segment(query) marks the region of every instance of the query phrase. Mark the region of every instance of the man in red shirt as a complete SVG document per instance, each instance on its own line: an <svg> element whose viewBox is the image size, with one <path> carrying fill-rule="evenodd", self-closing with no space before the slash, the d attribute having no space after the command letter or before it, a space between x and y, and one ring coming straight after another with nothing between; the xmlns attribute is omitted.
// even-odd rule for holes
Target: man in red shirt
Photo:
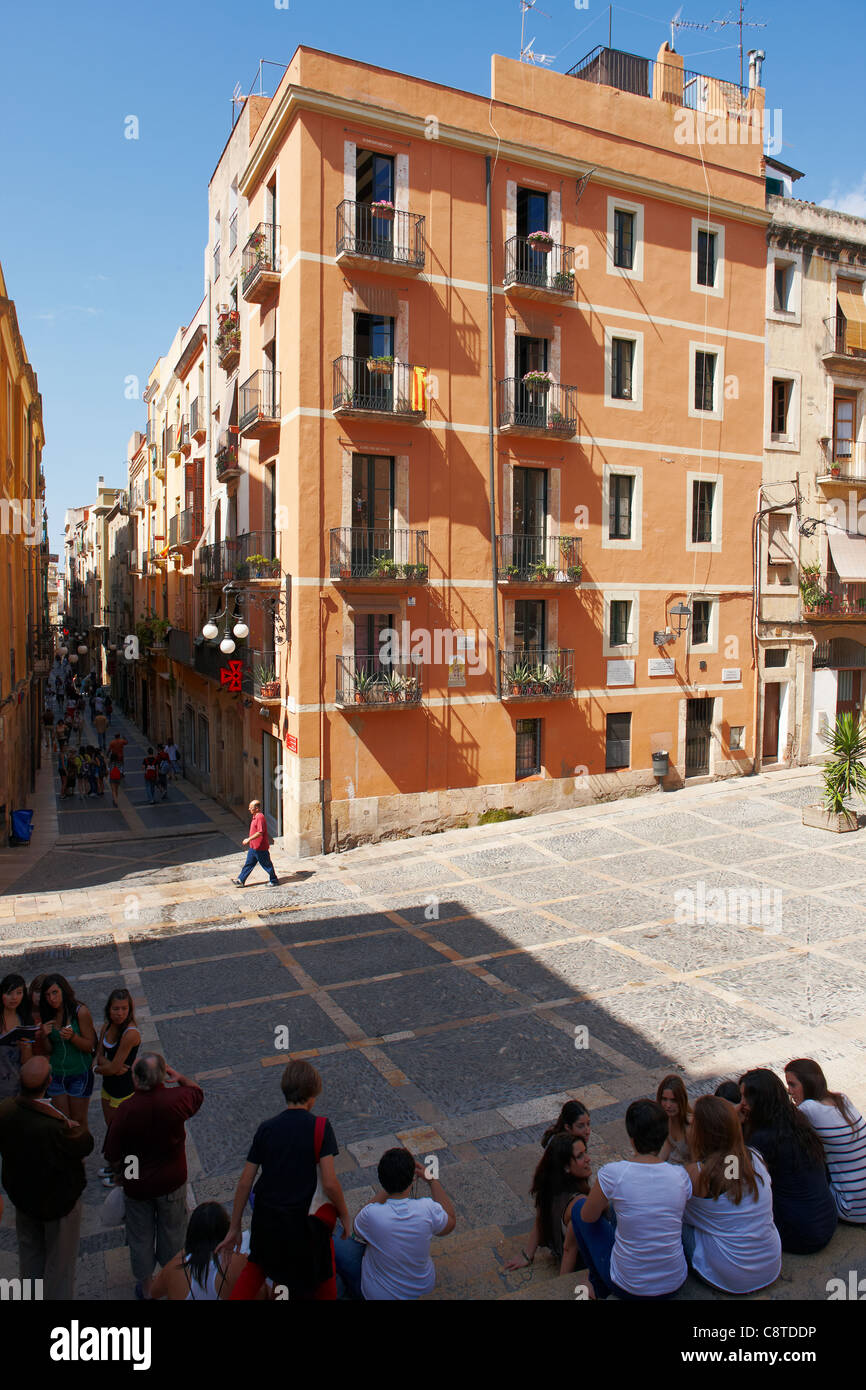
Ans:
<svg viewBox="0 0 866 1390"><path fill-rule="evenodd" d="M270 886L280 886L269 853L270 842L267 829L266 819L262 811L260 800L252 800L249 805L251 820L249 837L242 842L248 849L247 857L238 878L231 881L238 886L244 886L247 879L257 863L268 873Z"/></svg>
<svg viewBox="0 0 866 1390"><path fill-rule="evenodd" d="M132 1073L134 1092L115 1112L103 1150L108 1163L120 1167L126 1203L126 1230L138 1298L148 1298L156 1262L163 1266L182 1249L188 1220L186 1205L187 1162L185 1148L185 1121L199 1110L204 1098L201 1088L171 1068L159 1054L147 1054L136 1058Z"/></svg>

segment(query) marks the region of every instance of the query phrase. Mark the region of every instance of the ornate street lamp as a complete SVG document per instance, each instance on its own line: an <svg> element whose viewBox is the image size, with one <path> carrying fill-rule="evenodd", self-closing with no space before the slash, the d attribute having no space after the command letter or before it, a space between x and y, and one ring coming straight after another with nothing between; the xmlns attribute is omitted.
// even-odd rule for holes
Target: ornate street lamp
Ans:
<svg viewBox="0 0 866 1390"><path fill-rule="evenodd" d="M670 615L675 620L676 624L674 631L676 636L680 636L687 630L692 614L690 607L684 603L680 603L671 608Z"/></svg>

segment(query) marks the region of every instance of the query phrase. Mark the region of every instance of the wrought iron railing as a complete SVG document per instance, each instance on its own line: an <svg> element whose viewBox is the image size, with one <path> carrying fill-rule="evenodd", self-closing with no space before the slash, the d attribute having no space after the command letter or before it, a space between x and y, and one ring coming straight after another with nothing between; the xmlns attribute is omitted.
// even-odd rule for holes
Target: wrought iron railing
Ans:
<svg viewBox="0 0 866 1390"><path fill-rule="evenodd" d="M196 568L196 576L199 586L260 578L282 578L282 573L277 556L277 539L275 531L260 531L227 538L220 542L201 547Z"/></svg>
<svg viewBox="0 0 866 1390"><path fill-rule="evenodd" d="M574 247L551 242L545 245L527 237L515 236L508 239L505 244L505 268L504 283L506 287L517 284L570 296L574 293Z"/></svg>
<svg viewBox="0 0 866 1390"><path fill-rule="evenodd" d="M243 430L260 421L278 421L280 416L280 375L279 371L261 370L256 372L244 382L239 391L239 410L238 429Z"/></svg>
<svg viewBox="0 0 866 1390"><path fill-rule="evenodd" d="M417 415L419 419L424 413L423 382L413 365L382 357L341 356L335 360L333 366L333 410L355 410L402 415Z"/></svg>
<svg viewBox="0 0 866 1390"><path fill-rule="evenodd" d="M219 316L215 339L218 359L221 366L231 357L239 353L241 344L241 333L239 321L239 312L235 310L230 310Z"/></svg>
<svg viewBox="0 0 866 1390"><path fill-rule="evenodd" d="M190 409L189 430L192 435L206 432L206 419L203 402L198 396L191 402Z"/></svg>
<svg viewBox="0 0 866 1390"><path fill-rule="evenodd" d="M404 211L375 210L370 204L344 200L337 207L336 253L366 256L412 268L423 268L425 261L424 216Z"/></svg>
<svg viewBox="0 0 866 1390"><path fill-rule="evenodd" d="M277 224L262 222L249 237L242 253L242 293L246 294L261 273L279 272L279 247L280 229Z"/></svg>
<svg viewBox="0 0 866 1390"><path fill-rule="evenodd" d="M661 100L671 105L719 115L724 111L739 112L745 109L749 96L748 87L681 68L677 64L660 62L604 46L597 46L565 74L582 80L613 87L621 91Z"/></svg>
<svg viewBox="0 0 866 1390"><path fill-rule="evenodd" d="M246 649L243 654L244 667L242 677L242 692L264 699L273 699L279 697L281 692L281 684L276 654L273 650Z"/></svg>
<svg viewBox="0 0 866 1390"><path fill-rule="evenodd" d="M216 473L218 481L222 481L227 477L234 475L239 470L239 448L237 430L229 428L220 432L215 458Z"/></svg>
<svg viewBox="0 0 866 1390"><path fill-rule="evenodd" d="M189 508L169 518L169 548L176 548L183 545L193 544L198 537L195 533L195 521L196 513L194 508Z"/></svg>
<svg viewBox="0 0 866 1390"><path fill-rule="evenodd" d="M336 657L336 703L340 705L383 706L417 706L421 703L423 666L416 660L381 661L377 657Z"/></svg>
<svg viewBox="0 0 866 1390"><path fill-rule="evenodd" d="M335 579L371 579L400 582L427 582L429 567L427 531L383 528L343 528L332 528L330 535L330 578Z"/></svg>
<svg viewBox="0 0 866 1390"><path fill-rule="evenodd" d="M574 536L554 536L514 534L497 535L497 569L500 580L570 583L579 583L582 574L581 551L581 538Z"/></svg>
<svg viewBox="0 0 866 1390"><path fill-rule="evenodd" d="M824 355L834 354L855 358L862 360L866 359L866 326L858 321L850 321L841 314L824 319L825 333Z"/></svg>
<svg viewBox="0 0 866 1390"><path fill-rule="evenodd" d="M521 378L512 378L499 381L499 428L538 430L565 437L574 436L577 426L577 388L556 383L536 385L529 384Z"/></svg>
<svg viewBox="0 0 866 1390"><path fill-rule="evenodd" d="M503 697L509 699L534 699L571 698L574 693L574 649L542 648L529 646L507 649L500 652L500 671Z"/></svg>

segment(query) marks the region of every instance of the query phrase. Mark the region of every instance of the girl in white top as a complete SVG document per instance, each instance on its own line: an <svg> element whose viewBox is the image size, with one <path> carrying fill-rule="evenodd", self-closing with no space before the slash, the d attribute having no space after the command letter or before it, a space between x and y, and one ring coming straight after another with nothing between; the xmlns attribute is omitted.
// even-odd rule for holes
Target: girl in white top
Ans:
<svg viewBox="0 0 866 1390"><path fill-rule="evenodd" d="M734 1294L747 1294L766 1287L778 1278L781 1268L781 1239L773 1219L772 1187L769 1174L760 1154L745 1147L740 1120L733 1105L720 1097L701 1097L694 1106L691 1142L697 1161L686 1166L693 1185L693 1195L686 1204L683 1238L686 1255L695 1273L717 1289Z"/></svg>
<svg viewBox="0 0 866 1390"><path fill-rule="evenodd" d="M228 1212L218 1202L206 1202L199 1205L190 1217L183 1250L174 1256L154 1278L151 1293L152 1298L174 1301L216 1301L228 1299L236 1281L247 1262L248 1240L239 1253L217 1255L216 1248L228 1233L230 1223Z"/></svg>
<svg viewBox="0 0 866 1390"><path fill-rule="evenodd" d="M830 1092L822 1068L813 1059L795 1059L785 1067L785 1079L792 1100L809 1120L823 1143L830 1180L830 1188L840 1219L853 1224L866 1224L866 1122L846 1095L836 1092Z"/></svg>

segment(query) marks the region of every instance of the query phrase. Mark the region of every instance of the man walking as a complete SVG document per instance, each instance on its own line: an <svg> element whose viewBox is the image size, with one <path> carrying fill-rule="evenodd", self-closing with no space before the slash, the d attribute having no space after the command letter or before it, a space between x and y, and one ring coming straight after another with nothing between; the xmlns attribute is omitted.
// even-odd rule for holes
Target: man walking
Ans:
<svg viewBox="0 0 866 1390"><path fill-rule="evenodd" d="M82 1210L80 1198L86 1184L83 1159L94 1149L94 1137L61 1113L44 1097L52 1075L48 1058L33 1057L21 1066L19 1095L0 1104L0 1153L2 1157L2 1183L15 1208L20 1278L43 1279L43 1293L46 1300L67 1301L73 1298Z"/></svg>
<svg viewBox="0 0 866 1390"><path fill-rule="evenodd" d="M158 743L156 755L158 784L161 794L161 798L163 801L167 799L168 791L168 775L170 764L170 760L167 751L162 743Z"/></svg>
<svg viewBox="0 0 866 1390"><path fill-rule="evenodd" d="M145 786L150 804L154 804L157 784L157 761L152 747L148 747L147 753L142 764L144 770Z"/></svg>
<svg viewBox="0 0 866 1390"><path fill-rule="evenodd" d="M148 1299L156 1262L163 1266L182 1248L188 1219L186 1207L187 1162L185 1148L185 1122L199 1110L204 1098L202 1089L169 1066L159 1054L139 1055L131 1070L135 1093L116 1110L103 1148L108 1163L119 1165L126 1202L126 1229L136 1296Z"/></svg>
<svg viewBox="0 0 866 1390"><path fill-rule="evenodd" d="M166 750L169 760L169 767L171 779L176 780L178 776L178 767L180 756L178 747L172 739L166 746Z"/></svg>
<svg viewBox="0 0 866 1390"><path fill-rule="evenodd" d="M249 804L248 810L252 818L249 837L242 842L248 849L247 857L238 878L231 881L238 886L244 886L248 877L257 863L268 873L270 886L280 886L269 852L270 842L267 829L266 819L262 811L261 802L253 799Z"/></svg>
<svg viewBox="0 0 866 1390"><path fill-rule="evenodd" d="M106 751L106 740L108 725L108 719L104 712L98 710L92 722L97 735L99 749L104 752Z"/></svg>
<svg viewBox="0 0 866 1390"><path fill-rule="evenodd" d="M108 753L116 759L122 771L124 766L124 751L128 740L119 733L114 736L108 746Z"/></svg>

